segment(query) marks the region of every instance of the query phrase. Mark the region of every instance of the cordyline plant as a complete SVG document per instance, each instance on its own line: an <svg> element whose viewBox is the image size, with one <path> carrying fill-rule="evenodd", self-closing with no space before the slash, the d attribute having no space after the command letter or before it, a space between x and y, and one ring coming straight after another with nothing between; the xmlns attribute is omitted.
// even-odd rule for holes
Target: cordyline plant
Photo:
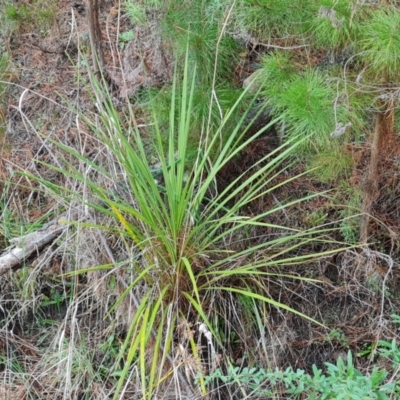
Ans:
<svg viewBox="0 0 400 400"><path fill-rule="evenodd" d="M140 373L143 398L151 399L155 390L174 373L180 383L190 390L186 375L179 373L179 368L171 357L176 359L179 350L184 364L183 350L198 364L208 356L197 344L190 326L196 324L206 333L210 346L222 346L219 328L224 322L214 300L227 295L249 299L254 304L263 304L292 312L317 322L269 296L264 281L278 274L271 272L271 267L300 264L337 250L300 255L299 248L314 243L327 242L327 228L303 231L267 222L272 214L312 196L270 209L253 216L246 215L245 208L257 198L267 195L290 180L273 186L273 178L281 173L278 168L300 143L296 138L261 159L225 188L218 192L216 182L221 169L234 159L250 142L261 135L279 119L272 121L249 139L244 122L246 115L227 135L225 131L231 116L237 111L246 93L242 95L235 106L221 120L219 129L211 134L205 120L195 160L188 161L188 145L191 140L191 123L196 72L189 73L187 56L181 84L176 73L173 88L167 141L158 123L155 109L153 124L155 130L154 147L159 161L156 166L149 162L147 146L136 124L132 109L125 125L101 82L92 81L100 122L81 117L109 148L126 179L124 184L133 201L127 201L102 187L69 165L69 171L63 172L85 183L100 201L88 203L91 207L114 218L115 226L103 227L122 236L126 246L138 256L128 261L128 269L133 277L115 303L116 308L139 287L144 288L144 294L135 300L135 312L131 321L115 368L120 378L113 399L119 398L135 364ZM272 239L255 240L247 233L255 228L275 230L281 233ZM62 149L90 165L92 170L100 174L107 173L103 168L66 146L59 144ZM179 335L186 337L186 348L182 350L176 342ZM89 270L111 268L119 269L112 265L95 267ZM78 269L74 274L85 274L88 270ZM205 393L204 381L200 380L200 389ZM182 335L182 321L188 321ZM124 360L124 368L120 370L120 360ZM199 367L193 373L193 377L199 373Z"/></svg>

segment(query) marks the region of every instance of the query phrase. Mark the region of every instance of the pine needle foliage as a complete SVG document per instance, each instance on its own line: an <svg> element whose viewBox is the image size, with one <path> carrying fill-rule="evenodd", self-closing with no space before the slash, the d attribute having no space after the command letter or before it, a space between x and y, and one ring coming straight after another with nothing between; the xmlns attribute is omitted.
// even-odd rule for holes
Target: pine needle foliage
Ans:
<svg viewBox="0 0 400 400"><path fill-rule="evenodd" d="M195 66L198 72L197 78L200 85L209 87L215 78L216 84L227 83L232 80L232 64L238 61L239 45L230 35L225 34L221 35L224 14L221 12L216 15L210 13L210 8L209 1L202 0L200 1L192 1L182 2L174 1L169 4L163 24L163 29L164 37L168 39L175 52L175 58L184 60L187 48L189 49L191 68ZM215 51L218 46L218 58L215 57Z"/></svg>
<svg viewBox="0 0 400 400"><path fill-rule="evenodd" d="M189 71L196 69L196 83L193 95L193 114L190 121L190 129L192 133L192 139L190 145L192 152L196 150L203 122L208 119L210 127L216 127L223 115L234 106L240 94L235 85L232 65L238 64L241 46L232 36L222 32L223 28L225 15L231 4L225 4L221 1L213 2L204 0L198 1L183 1L173 0L161 4L148 0L139 5L130 0L126 2L127 13L138 8L145 12L155 10L162 13L161 28L163 39L168 44L167 49L176 60L176 73L183 75L183 67L187 51L189 54ZM172 98L178 99L181 93L178 88L173 97L171 85L167 84L159 89L145 89L138 95L139 99L138 105L145 114L152 113L157 108L158 123L161 127L169 123ZM139 18L134 15L131 17L132 23ZM218 58L214 55L218 47ZM209 103L212 96L216 100ZM227 123L232 123L233 118Z"/></svg>
<svg viewBox="0 0 400 400"><path fill-rule="evenodd" d="M372 73L376 76L390 80L398 78L398 72L400 68L400 14L398 9L393 6L391 7L385 7L379 10L371 10L369 18L366 18L360 26L361 34L358 44L361 51L363 51L362 58L368 65Z"/></svg>
<svg viewBox="0 0 400 400"><path fill-rule="evenodd" d="M287 135L294 137L303 137L309 134L313 141L307 143L317 149L324 148L330 148L333 144L330 135L335 129L337 124L343 120L345 115L345 108L341 105L336 103L337 91L336 87L332 85L325 73L319 70L310 68L296 73L294 68L290 63L290 57L279 52L275 52L263 59L263 73L265 85L262 91L270 104L274 115L281 115L287 131Z"/></svg>
<svg viewBox="0 0 400 400"><path fill-rule="evenodd" d="M187 47L189 48L191 68L195 65L198 72L197 78L201 86L209 88L215 77L217 85L229 83L232 79L232 64L238 61L238 55L240 51L239 43L229 35L225 34L221 35L225 14L231 4L224 4L222 0L216 4L207 0L196 1L192 0L187 1L175 0L164 2L147 0L142 3L138 3L132 0L127 0L124 6L125 10L133 25L141 24L145 26L148 15L158 11L162 16L160 23L163 39L168 45L169 50L178 61L178 65L183 65ZM215 58L215 51L218 46L218 59Z"/></svg>
<svg viewBox="0 0 400 400"><path fill-rule="evenodd" d="M241 0L235 8L234 19L235 29L241 32L249 32L258 38L264 39L273 36L302 35L307 29L307 24L304 22L310 20L310 6L313 2L309 0L274 0L270 1L264 0Z"/></svg>
<svg viewBox="0 0 400 400"><path fill-rule="evenodd" d="M315 70L309 70L304 73L295 76L288 82L286 87L277 98L276 105L277 112L282 112L291 128L292 133L296 135L305 132L315 135L315 139L319 140L328 133L333 130L334 115L333 102L334 94L326 81L326 76Z"/></svg>
<svg viewBox="0 0 400 400"><path fill-rule="evenodd" d="M126 14L129 18L132 24L137 25L146 25L147 20L146 15L146 10L144 6L142 4L128 0L124 2L124 7Z"/></svg>
<svg viewBox="0 0 400 400"><path fill-rule="evenodd" d="M350 175L351 169L354 164L352 157L342 149L323 150L315 155L309 164L310 170L313 170L313 174L322 182L329 183L336 182L340 179L346 178Z"/></svg>
<svg viewBox="0 0 400 400"><path fill-rule="evenodd" d="M351 44L356 36L356 32L358 28L358 24L353 22L355 2L344 0L334 1L336 0L321 0L315 8L314 13L314 17L311 21L310 27L310 31L313 35L314 41L317 46L326 47L332 49L340 49Z"/></svg>
<svg viewBox="0 0 400 400"><path fill-rule="evenodd" d="M272 53L262 58L262 73L260 73L262 79L265 86L264 90L267 98L271 98L272 102L275 97L280 95L282 91L287 86L288 82L296 72L296 69L288 52L278 51L273 51Z"/></svg>

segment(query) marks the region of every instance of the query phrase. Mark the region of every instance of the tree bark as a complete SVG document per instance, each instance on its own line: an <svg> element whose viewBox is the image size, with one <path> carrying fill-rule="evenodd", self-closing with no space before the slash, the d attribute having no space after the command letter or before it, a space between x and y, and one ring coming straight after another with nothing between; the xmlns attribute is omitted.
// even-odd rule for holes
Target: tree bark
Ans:
<svg viewBox="0 0 400 400"><path fill-rule="evenodd" d="M93 63L94 73L95 75L103 73L104 75L104 55L102 50L101 41L101 33L99 19L99 9L98 0L86 0L87 8L87 19L89 27L89 31L91 50Z"/></svg>
<svg viewBox="0 0 400 400"><path fill-rule="evenodd" d="M363 244L367 244L370 235L370 231L369 227L371 218L373 211L373 203L377 200L379 193L379 186L381 174L380 171L380 167L392 149L389 147L394 144L393 138L394 132L393 128L394 122L394 116L393 109L389 104L385 104L385 111L378 112L375 119L375 124L371 152L371 156L367 176L364 187L364 192L365 194L362 209L363 213L360 230L360 242Z"/></svg>

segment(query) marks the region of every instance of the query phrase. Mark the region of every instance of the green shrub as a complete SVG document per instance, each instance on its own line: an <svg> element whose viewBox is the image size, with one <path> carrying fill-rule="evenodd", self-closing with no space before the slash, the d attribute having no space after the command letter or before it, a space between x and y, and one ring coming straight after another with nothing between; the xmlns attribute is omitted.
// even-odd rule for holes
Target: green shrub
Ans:
<svg viewBox="0 0 400 400"><path fill-rule="evenodd" d="M317 253L300 254L295 250L313 242L320 243L325 240L326 231L317 228L305 231L269 223L269 217L288 206L280 204L250 217L246 211L249 204L259 197L266 196L276 188L272 182L273 177L280 174L280 164L291 155L301 142L296 137L271 153L264 156L220 192L215 185L219 172L247 146L278 120L273 120L250 138L243 139L243 126L246 112L237 124L231 125L229 121L247 94L242 94L231 109L221 117L220 123L216 126L205 116L201 125L197 151L193 157L189 147L193 137L192 120L195 116L197 75L195 71L189 75L189 51L186 56L183 80L180 84L178 73L171 89L170 111L167 123L160 126L156 108L153 114L154 143L153 148L158 159L157 168L148 158L148 146L136 125L133 110L123 119L108 97L103 97L107 90L93 79L93 91L102 101L97 100L100 121L81 116L112 153L119 170L123 171L124 181L116 184L115 190L107 190L90 177L102 174L113 181L118 181L110 172L68 147L58 143L59 148L88 165L93 173L89 176L78 171L73 164L66 162L64 169L52 168L87 185L95 199L85 203L97 211L114 219L114 225L102 228L120 236L132 257L121 263L76 271L72 274L82 274L99 269L116 269L129 276L130 281L110 312L117 308L129 294L146 288L142 297L137 299L136 308L118 358L115 371L121 378L115 393L117 398L133 364L139 365L143 396L150 400L154 389L172 372L161 373L164 367L168 370L167 356L174 349L179 321L186 320L188 325L195 322L208 331L210 344L221 344L224 339L219 333L219 327L227 322L222 316L226 311L222 305L226 296L239 299L238 304L254 304L245 311L257 313L258 305L277 307L317 322L269 296L266 281L281 273L270 271L271 267L302 263L322 255ZM263 242L255 241L245 233L255 228L260 229L279 230L279 236ZM185 342L192 357L200 363L200 350L190 336L180 339ZM58 196L66 190L51 182L40 181ZM80 200L79 195L68 194L62 200L67 203ZM130 201L120 192L123 184L126 188ZM284 275L288 278L307 280L311 279ZM125 365L121 372L119 365L123 358ZM212 97L207 107L214 107ZM313 197L293 201L290 205ZM148 352L151 344L151 355L149 359ZM206 387L200 382L203 393ZM257 315L253 322L257 327ZM327 250L331 253L339 250Z"/></svg>
<svg viewBox="0 0 400 400"><path fill-rule="evenodd" d="M400 363L400 348L396 339L389 340L381 340L375 345L368 346L367 350L358 356L368 355L371 360L377 356L387 360L385 369L374 366L370 373L363 374L354 367L352 353L348 351L346 363L342 358L338 359L336 364L325 363L325 371L313 365L312 374L308 374L303 370L299 369L295 371L290 367L283 371L277 369L273 371L267 371L262 368L250 368L230 367L226 374L220 369L215 370L213 374L204 377L204 384L215 386L221 384L238 386L250 396L267 396L273 398L288 397L294 399L308 399L357 400L361 399L372 400L387 400L398 397L400 393L400 380L398 374ZM329 339L341 342L344 347L348 347L348 341L341 330L333 330L329 335ZM392 315L393 322L398 325L400 321L400 316Z"/></svg>
<svg viewBox="0 0 400 400"><path fill-rule="evenodd" d="M250 395L265 396L272 397L286 395L293 399L302 399L307 395L307 399L358 400L362 399L369 400L389 400L395 389L395 383L385 383L385 379L388 375L387 371L374 367L370 374L364 375L354 367L352 356L349 350L346 362L339 358L336 364L326 363L326 373L314 365L312 375L306 373L301 369L294 371L291 367L284 371L276 370L272 372L268 372L263 369L253 368L230 368L227 374L223 374L221 370L216 370L212 375L205 378L205 385L217 381L227 384L236 384L243 388Z"/></svg>

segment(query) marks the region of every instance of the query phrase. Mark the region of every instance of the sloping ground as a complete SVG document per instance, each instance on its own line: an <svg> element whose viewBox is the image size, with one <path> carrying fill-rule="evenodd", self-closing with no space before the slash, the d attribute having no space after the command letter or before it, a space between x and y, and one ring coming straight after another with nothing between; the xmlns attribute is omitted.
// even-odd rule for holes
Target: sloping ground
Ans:
<svg viewBox="0 0 400 400"><path fill-rule="evenodd" d="M67 278L64 274L76 268L82 269L123 259L128 256L124 244L111 234L96 230L84 223L107 225L107 219L77 203L71 205L80 223L70 227L61 239L23 268L0 277L0 399L102 399L111 398L116 379L107 372L116 357L134 311L128 301L120 305L114 319L106 314L117 298L125 289L129 278L122 275L115 278L101 272L91 272L84 278ZM248 314L225 315L235 331L235 324L249 324L248 335L227 343L221 352L229 352L233 361L240 365L262 364L282 368L290 366L310 371L312 364L322 367L324 362L334 362L350 349L356 354L371 355L379 339L399 338L389 315L400 313L398 228L400 224L398 200L400 193L396 160L387 160L381 184L381 196L374 206L376 218L372 223L376 245L373 249L349 249L309 264L285 267L285 274L319 279L314 283L274 277L264 280L271 297L325 324L329 330L311 324L300 317L276 308L267 309L263 338L258 338ZM59 141L107 166L113 166L113 156L82 122L77 123L76 115L71 109L90 114L96 112L85 86L89 83L84 61L78 47L90 58L85 11L82 5L59 1L47 34L42 36L34 25L22 26L9 38L8 45L13 64L13 80L7 95L7 105L4 112L7 130L3 143L0 175L3 179L1 252L10 244L9 240L42 225L43 218L55 217L65 206L61 198L55 199L45 194L38 182L30 178L31 174L64 186L73 192L84 193L87 188L61 172L48 169L41 162L63 166L62 153L51 141ZM122 111L127 97L143 86L158 86L172 78L172 61L159 35L157 22L161 16L154 15L154 26L134 30L136 36L118 53L118 33L133 29L116 7L104 1L101 10L102 33L108 71L113 81L113 99ZM293 206L275 217L278 224L283 219L292 227L311 227L340 218L342 194L334 185L323 184L309 177L303 177L285 186L271 197L258 199L248 211L249 215L259 212L278 202L321 190L332 189L330 196L318 196L309 202ZM235 164L228 166L221 176L219 184L224 187L278 143L276 133L270 132L245 149ZM348 180L354 187L362 179L366 166L364 155L369 149L354 149L354 170ZM384 360L359 356L356 360L357 368L367 371ZM139 383L132 380L125 390L125 399L140 398ZM252 235L259 240L266 240L272 232L256 231ZM286 179L302 170L302 165L286 170ZM188 371L191 362L177 357ZM79 170L86 171L87 166L75 161ZM113 182L104 180L104 188L112 187ZM169 398L166 390L159 398ZM255 54L248 54L250 65ZM343 240L337 231L334 238ZM250 71L245 69L241 81Z"/></svg>

